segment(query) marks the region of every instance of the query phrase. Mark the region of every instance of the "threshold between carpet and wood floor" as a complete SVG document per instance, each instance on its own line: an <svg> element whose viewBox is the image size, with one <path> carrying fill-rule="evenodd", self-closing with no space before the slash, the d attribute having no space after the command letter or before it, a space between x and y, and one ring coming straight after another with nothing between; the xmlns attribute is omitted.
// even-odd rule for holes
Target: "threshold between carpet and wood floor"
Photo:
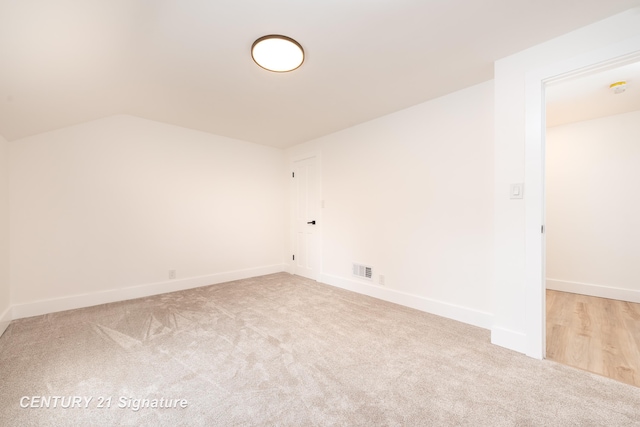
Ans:
<svg viewBox="0 0 640 427"><path fill-rule="evenodd" d="M550 361L539 361L491 344L489 331L280 272L267 276L13 321L0 340L0 425L14 426L276 426L546 426L633 426L640 421L640 389ZM177 407L163 408L161 402L178 401ZM71 405L71 397L81 397L81 405ZM51 407L54 396L58 407Z"/></svg>

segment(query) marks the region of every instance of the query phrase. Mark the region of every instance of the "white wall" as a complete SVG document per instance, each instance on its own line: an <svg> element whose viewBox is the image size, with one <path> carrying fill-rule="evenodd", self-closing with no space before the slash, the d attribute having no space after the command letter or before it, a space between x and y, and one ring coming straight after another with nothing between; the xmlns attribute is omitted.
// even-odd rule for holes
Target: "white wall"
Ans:
<svg viewBox="0 0 640 427"><path fill-rule="evenodd" d="M8 144L4 138L0 135L0 336L4 332L11 319L10 306L9 256L9 167Z"/></svg>
<svg viewBox="0 0 640 427"><path fill-rule="evenodd" d="M493 82L487 82L289 149L289 159L315 151L321 155L322 198L326 204L322 212L322 269L321 281L488 328L491 324L492 241L493 189ZM373 266L375 282L360 281L350 274L353 261ZM385 286L377 286L379 274L385 275Z"/></svg>
<svg viewBox="0 0 640 427"><path fill-rule="evenodd" d="M11 285L14 318L208 284L282 270L286 215L284 152L280 150L129 116L115 116L11 142ZM177 280L168 280L169 269L177 269Z"/></svg>
<svg viewBox="0 0 640 427"><path fill-rule="evenodd" d="M546 241L547 255L546 271L547 288L610 298L640 302L640 201L634 188L640 181L640 111L549 128L546 137L547 237Z"/></svg>
<svg viewBox="0 0 640 427"><path fill-rule="evenodd" d="M524 199L516 200L509 199L509 184L539 179L534 176L525 176L526 161L532 160L525 156L525 142L527 138L527 79L540 69L564 62L599 49L608 49L612 45L640 35L640 12L636 9L594 24L495 62L495 239L495 274L493 314L492 342L522 352L538 357L542 344L528 332L531 326L527 321L527 298L531 299L526 286L527 232L539 234L540 226L527 227L525 212L527 204L537 209L543 197L530 188L524 188ZM541 247L536 247L528 254L533 257L541 257ZM537 288L542 289L542 270L540 270ZM542 324L533 326L541 329ZM539 83L539 93L543 89ZM541 307L538 316L544 311ZM529 323L534 316L530 316Z"/></svg>

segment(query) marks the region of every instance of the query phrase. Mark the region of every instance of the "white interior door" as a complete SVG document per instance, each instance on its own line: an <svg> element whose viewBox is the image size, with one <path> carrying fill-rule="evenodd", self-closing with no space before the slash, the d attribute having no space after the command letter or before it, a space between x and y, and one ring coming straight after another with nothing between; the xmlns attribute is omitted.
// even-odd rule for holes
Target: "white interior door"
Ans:
<svg viewBox="0 0 640 427"><path fill-rule="evenodd" d="M319 187L316 156L294 162L293 175L294 199L293 203L294 217L294 248L293 261L295 274L317 280L319 272Z"/></svg>

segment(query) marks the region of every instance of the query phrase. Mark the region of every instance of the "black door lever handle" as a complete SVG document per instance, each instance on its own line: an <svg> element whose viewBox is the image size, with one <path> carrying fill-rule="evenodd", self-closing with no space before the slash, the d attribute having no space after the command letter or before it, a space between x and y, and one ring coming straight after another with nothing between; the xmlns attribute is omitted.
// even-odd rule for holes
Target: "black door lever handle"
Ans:
<svg viewBox="0 0 640 427"><path fill-rule="evenodd" d="M315 225L316 223L316 221L314 220L306 223L308 224Z"/></svg>

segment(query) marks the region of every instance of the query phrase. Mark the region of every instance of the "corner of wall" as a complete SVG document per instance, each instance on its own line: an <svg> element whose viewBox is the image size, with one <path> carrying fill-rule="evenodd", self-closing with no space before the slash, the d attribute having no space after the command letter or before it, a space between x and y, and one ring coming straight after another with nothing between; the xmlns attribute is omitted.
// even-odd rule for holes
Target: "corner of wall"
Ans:
<svg viewBox="0 0 640 427"><path fill-rule="evenodd" d="M5 138L0 135L0 170L2 174L0 177L0 336L3 334L12 319L9 279L9 175L8 144Z"/></svg>
<svg viewBox="0 0 640 427"><path fill-rule="evenodd" d="M524 333L511 330L494 325L491 329L491 343L523 354L527 354L527 337Z"/></svg>
<svg viewBox="0 0 640 427"><path fill-rule="evenodd" d="M0 337L1 337L8 327L12 319L12 309L9 305L3 313L0 313Z"/></svg>

